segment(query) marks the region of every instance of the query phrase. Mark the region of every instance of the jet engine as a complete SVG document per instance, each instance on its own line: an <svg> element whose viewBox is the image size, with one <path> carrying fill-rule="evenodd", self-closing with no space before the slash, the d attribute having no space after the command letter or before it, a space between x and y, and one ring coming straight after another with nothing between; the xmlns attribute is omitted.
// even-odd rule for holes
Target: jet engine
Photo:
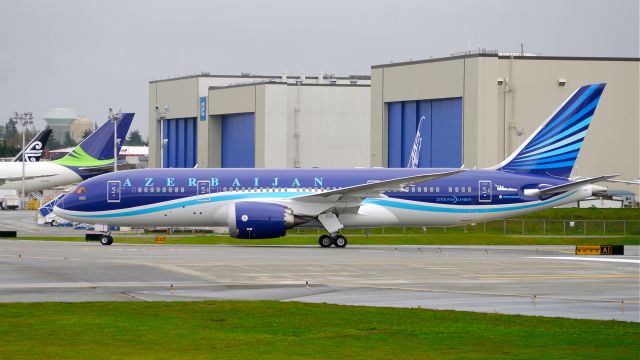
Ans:
<svg viewBox="0 0 640 360"><path fill-rule="evenodd" d="M286 230L292 228L297 222L292 210L282 205L269 203L257 202L237 202L228 207L228 215L227 220L230 236L234 238L249 239L261 239L282 237L286 235Z"/></svg>

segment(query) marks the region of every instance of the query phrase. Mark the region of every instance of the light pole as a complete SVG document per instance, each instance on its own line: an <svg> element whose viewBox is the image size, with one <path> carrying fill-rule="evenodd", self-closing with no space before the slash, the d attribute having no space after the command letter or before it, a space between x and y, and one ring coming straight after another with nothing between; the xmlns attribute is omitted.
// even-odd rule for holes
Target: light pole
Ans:
<svg viewBox="0 0 640 360"><path fill-rule="evenodd" d="M33 124L33 116L32 112L18 113L14 112L12 119L23 127L22 138L22 179L21 204L21 208L24 209L25 207L25 168L26 164L25 159L26 154L25 147L25 138L27 126Z"/></svg>
<svg viewBox="0 0 640 360"><path fill-rule="evenodd" d="M161 145L160 164L160 168L164 167L164 151L166 147L168 140L164 138L164 129L163 125L169 111L169 108L166 104L164 107L164 111L160 111L159 105L155 105L155 108L154 108L156 116L156 121L160 120L160 137Z"/></svg>
<svg viewBox="0 0 640 360"><path fill-rule="evenodd" d="M121 118L122 115L121 110L114 114L113 109L109 107L109 112L108 117L109 121L112 121L114 125L114 168L113 172L117 172L117 168L118 152L117 147L119 140L117 137L117 123Z"/></svg>

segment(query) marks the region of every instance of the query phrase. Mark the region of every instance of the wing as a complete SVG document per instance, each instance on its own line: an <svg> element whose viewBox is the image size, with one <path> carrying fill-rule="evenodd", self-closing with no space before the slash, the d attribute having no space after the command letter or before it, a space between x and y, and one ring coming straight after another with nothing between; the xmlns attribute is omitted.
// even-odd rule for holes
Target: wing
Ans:
<svg viewBox="0 0 640 360"><path fill-rule="evenodd" d="M335 210L339 208L344 209L356 209L360 207L364 198L383 197L383 192L400 191L406 191L405 186L413 184L433 180L454 175L466 171L461 169L439 173L417 175L386 180L371 180L366 183L335 190L331 190L313 194L295 197L288 200L288 206L291 207L296 215L315 218L331 233L335 232L343 227L336 215Z"/></svg>
<svg viewBox="0 0 640 360"><path fill-rule="evenodd" d="M295 201L317 203L325 203L348 202L360 201L366 198L381 197L383 192L398 191L405 191L405 186L421 182L433 180L454 175L462 172L466 170L459 169L451 171L439 173L417 175L387 180L370 180L368 183L308 195L304 195L291 199Z"/></svg>

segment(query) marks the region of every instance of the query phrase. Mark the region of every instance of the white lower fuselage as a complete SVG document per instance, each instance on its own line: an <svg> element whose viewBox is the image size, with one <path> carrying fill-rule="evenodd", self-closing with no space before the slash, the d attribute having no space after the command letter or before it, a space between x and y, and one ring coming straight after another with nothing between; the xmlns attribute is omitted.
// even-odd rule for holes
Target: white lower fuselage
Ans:
<svg viewBox="0 0 640 360"><path fill-rule="evenodd" d="M24 162L24 175L26 179L24 182L25 188L25 193L39 191L57 186L69 185L78 182L83 179L73 171L65 167L52 162ZM20 193L22 189L23 162L5 162L0 164L0 190L15 190Z"/></svg>

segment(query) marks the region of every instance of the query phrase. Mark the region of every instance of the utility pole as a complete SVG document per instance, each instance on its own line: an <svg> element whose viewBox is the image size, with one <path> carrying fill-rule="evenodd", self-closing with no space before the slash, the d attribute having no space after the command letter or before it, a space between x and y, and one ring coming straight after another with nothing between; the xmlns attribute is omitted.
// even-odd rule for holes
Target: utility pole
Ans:
<svg viewBox="0 0 640 360"><path fill-rule="evenodd" d="M117 124L120 119L121 119L122 115L121 110L114 114L113 109L109 107L109 112L108 117L109 121L112 121L114 125L114 153L114 172L117 172L117 168L118 152L117 147L119 140L117 137Z"/></svg>
<svg viewBox="0 0 640 360"><path fill-rule="evenodd" d="M27 126L33 124L33 116L32 112L19 113L15 112L14 113L12 120L19 124L23 127L22 136L22 179L21 204L21 208L24 209L26 204L25 197L25 168L26 166L25 159L26 154L25 149L25 140Z"/></svg>

